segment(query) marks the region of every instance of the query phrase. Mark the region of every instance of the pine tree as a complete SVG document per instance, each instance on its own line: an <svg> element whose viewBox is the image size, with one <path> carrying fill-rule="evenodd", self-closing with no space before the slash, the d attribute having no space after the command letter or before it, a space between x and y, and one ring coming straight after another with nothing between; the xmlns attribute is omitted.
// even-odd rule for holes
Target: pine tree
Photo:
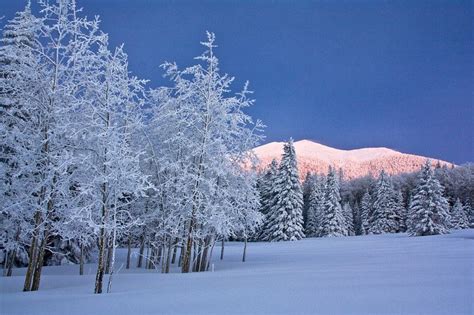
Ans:
<svg viewBox="0 0 474 315"><path fill-rule="evenodd" d="M373 207L373 213L370 221L371 225L369 231L371 234L392 233L396 233L398 230L398 221L399 219L396 210L394 199L394 193L391 181L384 171L382 171L377 183L376 196Z"/></svg>
<svg viewBox="0 0 474 315"><path fill-rule="evenodd" d="M267 224L266 228L264 232L265 240L276 241L298 240L304 237L302 209L303 209L303 198L301 186L299 181L296 155L292 138L288 143L284 145L284 151L275 182L275 196L272 202L271 210L268 215Z"/></svg>
<svg viewBox="0 0 474 315"><path fill-rule="evenodd" d="M465 229L469 228L469 222L465 207L464 207L459 198L458 198L453 206L451 210L451 228L456 229Z"/></svg>
<svg viewBox="0 0 474 315"><path fill-rule="evenodd" d="M263 176L262 175L258 182L258 187L260 198L260 213L263 215L264 219L261 229L259 229L255 238L261 240L269 238L265 235L265 231L268 230L267 225L268 227L267 221L268 215L271 209L271 203L275 196L275 182L278 170L278 165L277 160L273 159Z"/></svg>
<svg viewBox="0 0 474 315"><path fill-rule="evenodd" d="M345 224L345 227L347 231L347 235L351 236L355 235L354 224L354 220L353 211L349 203L347 202L345 202L343 208L343 212Z"/></svg>
<svg viewBox="0 0 474 315"><path fill-rule="evenodd" d="M341 199L339 189L339 184L338 179L336 173L333 168L330 167L326 182L325 188L324 199L324 208L320 233L321 236L329 237L338 236L343 236L347 235L347 231L345 227L345 222L340 201Z"/></svg>
<svg viewBox="0 0 474 315"><path fill-rule="evenodd" d="M423 236L448 233L449 222L450 220L448 201L443 197L443 188L439 182L434 176L429 159L427 160L420 173L417 187L415 189L410 206L409 213L409 222L408 231L411 236Z"/></svg>
<svg viewBox="0 0 474 315"><path fill-rule="evenodd" d="M370 226L370 222L369 221L371 214L371 199L372 201L371 195L370 195L368 190L367 189L362 198L360 207L361 217L361 231L363 235L368 234Z"/></svg>
<svg viewBox="0 0 474 315"><path fill-rule="evenodd" d="M399 190L395 195L395 211L398 217L398 232L405 232L407 228L407 210L404 204L403 193Z"/></svg>
<svg viewBox="0 0 474 315"><path fill-rule="evenodd" d="M305 232L307 236L318 236L321 224L321 215L323 208L323 202L324 192L323 188L324 183L323 178L320 178L315 175L313 180L311 189L309 194L307 219L305 228Z"/></svg>

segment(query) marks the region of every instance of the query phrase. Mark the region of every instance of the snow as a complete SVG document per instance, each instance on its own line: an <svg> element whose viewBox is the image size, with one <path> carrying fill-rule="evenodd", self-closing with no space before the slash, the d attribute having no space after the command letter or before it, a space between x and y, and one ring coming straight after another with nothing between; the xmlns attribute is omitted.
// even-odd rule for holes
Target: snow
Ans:
<svg viewBox="0 0 474 315"><path fill-rule="evenodd" d="M298 156L301 157L317 158L331 164L335 161L354 160L352 161L361 162L392 155L401 155L402 153L383 147L377 148L365 148L350 150L345 150L337 149L327 146L308 140L301 140L294 143L295 149ZM269 157L280 156L283 151L283 146L284 142L272 142L255 148L254 151L259 157Z"/></svg>
<svg viewBox="0 0 474 315"><path fill-rule="evenodd" d="M95 264L85 265L86 276L78 276L78 266L45 267L40 292L21 293L24 269L15 269L13 278L0 278L0 313L9 315L22 314L48 315L61 314L76 315L115 314L328 314L473 314L473 290L474 228L445 235L421 237L409 237L405 234L377 235L334 238L315 238L292 242L268 243L248 243L247 262L241 263L242 243L230 243L226 244L224 261L217 260L221 249L216 245L214 252L215 272L184 274L177 273L163 274L143 269L121 270L116 274L111 294L93 295ZM125 250L118 250L118 267L125 259Z"/></svg>

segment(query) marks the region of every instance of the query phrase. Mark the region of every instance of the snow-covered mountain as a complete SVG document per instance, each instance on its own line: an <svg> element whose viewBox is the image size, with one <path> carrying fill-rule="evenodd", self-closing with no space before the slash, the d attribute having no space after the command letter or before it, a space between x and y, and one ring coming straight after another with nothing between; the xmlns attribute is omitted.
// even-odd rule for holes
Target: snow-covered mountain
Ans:
<svg viewBox="0 0 474 315"><path fill-rule="evenodd" d="M327 173L328 167L333 166L337 169L343 169L344 178L351 179L370 174L376 175L383 169L390 174L396 174L417 171L425 162L427 157L420 156L402 153L394 150L382 147L374 148L364 148L352 150L343 150L337 149L308 140L294 142L298 163L299 172L302 179L307 172L322 173ZM265 168L273 159L280 161L284 142L272 142L267 144L254 148L254 152L260 158L260 167ZM433 165L437 163L451 165L451 163L435 159L431 159Z"/></svg>

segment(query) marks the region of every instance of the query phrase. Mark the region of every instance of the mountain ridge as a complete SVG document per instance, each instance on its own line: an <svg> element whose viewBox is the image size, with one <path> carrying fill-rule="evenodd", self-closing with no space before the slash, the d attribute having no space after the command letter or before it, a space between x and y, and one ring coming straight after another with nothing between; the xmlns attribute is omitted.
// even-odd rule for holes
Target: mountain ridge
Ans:
<svg viewBox="0 0 474 315"><path fill-rule="evenodd" d="M407 173L419 170L426 160L430 159L432 164L448 165L449 166L454 164L442 160L411 154L404 153L385 147L372 147L347 150L339 149L328 146L306 139L294 142L298 165L300 178L302 178L309 172L321 174L325 174L330 166L341 169L346 179L352 179L372 174L377 176L383 168L388 173L394 175L394 174ZM271 142L254 148L253 151L260 161L259 168L263 170L273 159L280 160L283 149L284 142Z"/></svg>

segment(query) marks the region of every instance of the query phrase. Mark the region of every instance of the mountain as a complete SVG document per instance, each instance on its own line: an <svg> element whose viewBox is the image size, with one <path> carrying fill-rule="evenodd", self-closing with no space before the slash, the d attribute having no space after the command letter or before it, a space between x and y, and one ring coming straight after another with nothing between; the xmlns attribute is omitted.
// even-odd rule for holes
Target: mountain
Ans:
<svg viewBox="0 0 474 315"><path fill-rule="evenodd" d="M391 174L407 173L419 170L421 166L425 163L427 157L420 156L402 153L394 150L382 147L374 148L364 148L352 150L342 150L323 145L309 140L301 140L294 143L299 168L300 178L304 178L307 172L322 173L326 174L329 166L334 166L337 170L342 169L345 179L351 179L361 177L369 174L378 175L382 169ZM284 142L273 142L254 148L253 151L260 160L259 168L264 168L274 159L280 161ZM431 159L433 165L438 164L451 166L453 164L436 159Z"/></svg>

